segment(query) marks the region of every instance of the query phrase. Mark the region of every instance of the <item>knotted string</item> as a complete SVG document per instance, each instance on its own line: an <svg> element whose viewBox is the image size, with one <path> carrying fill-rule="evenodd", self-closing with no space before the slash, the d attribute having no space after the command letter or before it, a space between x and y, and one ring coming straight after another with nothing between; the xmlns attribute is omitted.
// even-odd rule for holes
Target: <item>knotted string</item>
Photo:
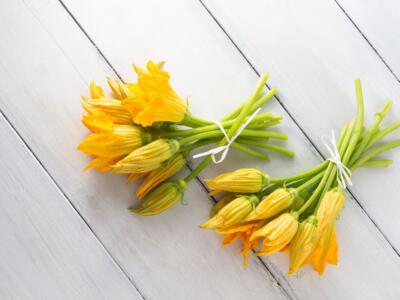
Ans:
<svg viewBox="0 0 400 300"><path fill-rule="evenodd" d="M211 155L214 164L218 164L224 161L229 151L230 147L235 140L239 137L242 132L254 118L259 112L262 108L258 108L246 121L246 122L241 125L236 132L232 137L233 138L229 138L222 124L218 121L214 121L214 123L218 126L220 130L223 134L227 142L227 144L223 146L221 146L193 155L193 159L195 159L206 156ZM221 157L217 160L215 155L219 153L221 153Z"/></svg>
<svg viewBox="0 0 400 300"><path fill-rule="evenodd" d="M326 159L336 164L337 168L337 180L339 184L342 189L345 189L347 185L351 186L352 182L350 178L351 174L352 174L349 168L345 165L343 163L341 160L340 154L336 144L336 140L334 131L332 129L332 134L330 138L326 136L322 136L322 140L324 144L324 145L328 151L330 156L330 158Z"/></svg>

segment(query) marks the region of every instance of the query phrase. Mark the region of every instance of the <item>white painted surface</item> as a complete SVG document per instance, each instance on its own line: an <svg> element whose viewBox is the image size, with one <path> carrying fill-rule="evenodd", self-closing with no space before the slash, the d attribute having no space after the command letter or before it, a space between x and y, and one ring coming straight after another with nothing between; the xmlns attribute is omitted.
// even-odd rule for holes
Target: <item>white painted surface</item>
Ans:
<svg viewBox="0 0 400 300"><path fill-rule="evenodd" d="M400 22L400 3L396 0L336 0L345 12L352 20L357 27L382 57L398 78L400 78L400 61L399 57L400 47Z"/></svg>
<svg viewBox="0 0 400 300"><path fill-rule="evenodd" d="M151 299L240 299L261 296L270 299L285 297L308 299L355 299L399 298L400 263L398 256L357 203L350 198L339 222L340 266L329 270L322 279L307 269L298 277L286 278L287 258L281 255L264 260L268 269L254 258L246 271L242 270L237 248L220 250L218 236L198 230L196 225L206 218L211 203L197 182L193 182L186 195L189 206L179 205L160 217L147 219L130 215L125 209L133 203L132 187L124 185L124 177L80 172L88 160L73 149L86 132L79 122L81 114L78 95L87 93L87 85L93 78L104 84L104 77L113 73L60 3L54 0L38 0L25 3L18 1L2 5L0 12L0 59L0 107L94 231L106 248L144 296ZM336 5L319 1L296 2L260 1L244 5L242 1L206 1L205 3L257 69L272 71L271 82L281 88L280 98L300 125L319 147L319 135L329 131L331 127L337 128L354 113L352 80L357 76L363 77L367 109L374 112L388 96L398 97L400 89L390 73ZM134 78L130 63L144 64L147 59L166 59L173 78L173 84L182 96L191 96L191 111L208 118L217 118L245 99L258 77L198 1L84 1L67 0L65 5L120 75L127 80ZM399 165L381 172L359 171L355 179L355 196L394 245L400 242L394 218L400 210L400 206L396 200ZM288 145L296 150L297 156L293 162L272 154L273 162L266 164L234 154L221 166L211 168L202 175L207 176L242 165L261 166L277 177L311 166L319 160L318 155L298 128L275 101L267 108L286 117L281 128L291 136ZM392 197L377 200L384 190ZM283 288L277 287L271 272ZM17 268L13 274L19 277Z"/></svg>
<svg viewBox="0 0 400 300"><path fill-rule="evenodd" d="M0 135L1 139L0 156L0 238L0 299L143 299L124 274L113 261L81 218L47 175L42 168L2 116L0 114Z"/></svg>

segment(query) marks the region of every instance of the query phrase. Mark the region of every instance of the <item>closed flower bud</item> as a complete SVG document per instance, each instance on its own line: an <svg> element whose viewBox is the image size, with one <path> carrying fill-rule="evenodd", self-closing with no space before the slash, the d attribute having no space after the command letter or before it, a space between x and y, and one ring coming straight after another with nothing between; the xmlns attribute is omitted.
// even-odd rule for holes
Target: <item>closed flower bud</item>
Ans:
<svg viewBox="0 0 400 300"><path fill-rule="evenodd" d="M173 181L164 183L159 186L154 190L146 197L138 208L130 208L131 211L144 216L149 216L158 214L166 210L182 199L186 188L186 183L182 180Z"/></svg>
<svg viewBox="0 0 400 300"><path fill-rule="evenodd" d="M178 153L172 157L168 160L162 163L160 167L152 171L146 175L144 180L139 186L136 192L136 195L138 199L142 198L150 191L162 182L169 178L181 170L186 163L186 160L182 154Z"/></svg>
<svg viewBox="0 0 400 300"><path fill-rule="evenodd" d="M293 203L294 199L296 195L296 190L294 189L279 188L263 199L251 213L247 216L246 221L250 221L266 219L270 218L281 213L291 207Z"/></svg>
<svg viewBox="0 0 400 300"><path fill-rule="evenodd" d="M328 192L324 195L318 208L316 213L318 220L318 224L319 230L323 230L328 224L332 222L337 218L341 211L344 205L345 200L345 196L343 192L339 188L335 188Z"/></svg>
<svg viewBox="0 0 400 300"><path fill-rule="evenodd" d="M209 188L214 190L231 192L242 193L254 193L258 192L265 186L269 183L269 177L259 170L252 168L244 168L233 171L221 174L215 178L206 180L205 181Z"/></svg>
<svg viewBox="0 0 400 300"><path fill-rule="evenodd" d="M162 139L158 139L150 143L135 150L114 165L112 167L112 171L116 173L146 173L151 171L160 167L162 163L170 158L179 151L179 142L175 140Z"/></svg>
<svg viewBox="0 0 400 300"><path fill-rule="evenodd" d="M78 146L78 150L90 155L107 158L121 157L130 153L134 150L149 142L151 138L150 134L146 133L138 126L126 125L113 125L111 130L107 132L89 134Z"/></svg>
<svg viewBox="0 0 400 300"><path fill-rule="evenodd" d="M256 196L253 195L249 196L242 196L230 202L221 209L220 209L216 215L203 224L199 225L201 228L214 229L220 229L228 227L239 223L252 211L259 200Z"/></svg>
<svg viewBox="0 0 400 300"><path fill-rule="evenodd" d="M298 227L298 217L297 213L284 213L271 221L253 233L250 240L256 240L260 238L264 238L262 245L262 249L256 255L270 255L281 250L288 245L295 235L297 231Z"/></svg>
<svg viewBox="0 0 400 300"><path fill-rule="evenodd" d="M311 256L316 247L318 240L319 234L318 236L317 216L311 215L299 225L298 231L290 244L290 255L289 276L297 273L300 268L309 262Z"/></svg>
<svg viewBox="0 0 400 300"><path fill-rule="evenodd" d="M317 271L321 276L324 272L327 264L337 265L338 261L338 243L336 237L336 221L332 221L334 222L329 223L322 232L319 239L317 246L313 253L311 257L311 263L315 271Z"/></svg>
<svg viewBox="0 0 400 300"><path fill-rule="evenodd" d="M217 214L223 207L238 197L236 195L232 193L227 193L229 194L224 195L212 208L209 215L210 217L211 218Z"/></svg>

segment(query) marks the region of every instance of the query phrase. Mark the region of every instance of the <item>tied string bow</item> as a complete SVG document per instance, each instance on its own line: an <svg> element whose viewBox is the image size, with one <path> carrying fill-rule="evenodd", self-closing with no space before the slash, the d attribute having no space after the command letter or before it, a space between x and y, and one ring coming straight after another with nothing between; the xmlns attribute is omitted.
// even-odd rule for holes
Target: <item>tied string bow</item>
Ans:
<svg viewBox="0 0 400 300"><path fill-rule="evenodd" d="M324 145L328 151L330 156L330 158L326 159L336 164L337 168L337 180L339 184L342 189L345 189L347 185L352 186L352 182L350 178L352 174L350 170L341 160L340 154L337 145L334 131L332 129L332 132L331 137L323 136L322 139Z"/></svg>
<svg viewBox="0 0 400 300"><path fill-rule="evenodd" d="M234 135L230 139L221 123L218 121L214 121L214 123L218 126L220 130L223 134L227 142L227 144L223 146L221 146L193 155L193 159L195 159L206 156L211 155L214 164L218 164L224 161L229 151L230 147L233 143L240 135L242 132L250 123L259 112L262 108L258 108L238 129ZM221 153L221 155L219 159L216 158L217 153L218 154Z"/></svg>

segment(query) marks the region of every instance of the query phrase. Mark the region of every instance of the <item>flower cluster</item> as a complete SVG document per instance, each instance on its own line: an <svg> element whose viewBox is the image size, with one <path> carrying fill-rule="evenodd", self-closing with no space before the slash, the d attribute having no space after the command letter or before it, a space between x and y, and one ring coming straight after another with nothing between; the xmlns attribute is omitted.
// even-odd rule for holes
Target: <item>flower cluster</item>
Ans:
<svg viewBox="0 0 400 300"><path fill-rule="evenodd" d="M400 146L400 142L380 143L383 137L400 128L400 121L381 129L380 126L391 107L391 102L386 103L381 112L376 114L374 123L368 128L364 128L364 109L360 80L355 81L358 109L357 118L346 124L334 150L340 157L335 159L328 159L310 170L290 177L274 179L257 169L241 169L220 175L213 179L205 180L209 188L214 192L224 192L223 196L212 209L209 220L199 226L203 228L210 229L224 236L222 244L227 245L238 239L243 243L242 251L245 267L251 250L258 256L270 255L279 251L289 250L289 275L296 274L300 268L309 263L321 276L328 264L336 265L338 261L338 243L336 237L336 221L345 203L345 195L343 190L350 181L351 172L360 167L386 167L391 164L391 160L377 158L380 154Z"/></svg>
<svg viewBox="0 0 400 300"><path fill-rule="evenodd" d="M269 158L261 149L275 151L290 157L294 155L291 151L269 142L270 139L287 140L287 135L265 129L280 123L281 117L270 113L262 112L255 116L254 112L258 110L276 94L277 90L274 88L264 94L263 88L267 80L268 75L262 75L250 97L240 106L220 121L223 131L218 124L195 117L190 112L187 105L169 84L170 76L162 67L163 63L155 63L149 61L145 70L134 65L134 69L138 76L137 83L127 83L108 79L111 95L106 95L101 87L94 83L90 85L90 97L83 97L83 107L86 112L82 120L84 125L92 132L78 145L78 149L88 155L93 156L93 161L85 168L127 175L129 180L142 179L136 191L137 198L142 200L139 206L130 210L142 215L154 215L166 210L182 198L188 182L197 176L199 172L207 166L211 159L207 157L189 175L182 179L169 180L186 165L189 155L193 150L212 144L223 146L235 135L244 122L248 125L242 130L231 146L250 155L263 159Z"/></svg>

